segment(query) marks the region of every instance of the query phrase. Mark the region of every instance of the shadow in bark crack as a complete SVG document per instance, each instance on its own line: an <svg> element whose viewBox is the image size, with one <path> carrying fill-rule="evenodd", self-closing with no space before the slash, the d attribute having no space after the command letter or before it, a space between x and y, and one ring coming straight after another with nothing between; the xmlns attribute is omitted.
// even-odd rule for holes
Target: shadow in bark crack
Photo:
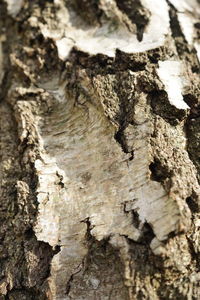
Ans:
<svg viewBox="0 0 200 300"><path fill-rule="evenodd" d="M151 170L151 180L155 181L160 182L162 183L164 180L170 176L170 174L166 167L162 165L160 161L156 159L155 158L154 162L152 162L149 166L150 172Z"/></svg>
<svg viewBox="0 0 200 300"><path fill-rule="evenodd" d="M186 110L182 109L178 109L174 106L170 104L166 91L162 90L154 90L149 93L148 98L152 108L153 112L161 117L167 122L171 124L173 126L175 126L186 117L187 113Z"/></svg>
<svg viewBox="0 0 200 300"><path fill-rule="evenodd" d="M38 297L44 294L48 291L48 285L47 280L50 275L50 267L53 256L57 254L60 250L60 246L55 246L54 249L48 243L41 241L37 241L35 234L32 227L25 232L24 252L26 262L21 267L23 279L24 291L27 289L31 289L34 292L31 292L33 295L38 293ZM33 299L44 299L42 298L33 298ZM30 278L27 282L26 278ZM20 298L21 299L26 299L26 298ZM32 298L27 298L28 299L32 299ZM43 293L40 292L43 291Z"/></svg>
<svg viewBox="0 0 200 300"><path fill-rule="evenodd" d="M138 41L142 41L143 38L143 34L146 27L149 22L150 17L150 13L142 4L140 0L117 0L117 5L120 9L120 10L124 12L135 25L136 23L137 31L137 37Z"/></svg>
<svg viewBox="0 0 200 300"><path fill-rule="evenodd" d="M197 201L194 200L192 196L186 198L186 202L188 206L192 213L198 213L199 211L199 206L197 202Z"/></svg>
<svg viewBox="0 0 200 300"><path fill-rule="evenodd" d="M126 287L124 286L123 277L124 268L120 260L118 251L113 248L108 242L108 240L97 241L93 239L92 242L90 238L90 243L89 251L84 264L85 266L78 274L74 275L72 280L70 284L70 288L69 293L70 299L78 300L85 299L90 300L97 299L124 300L128 299L128 292Z"/></svg>

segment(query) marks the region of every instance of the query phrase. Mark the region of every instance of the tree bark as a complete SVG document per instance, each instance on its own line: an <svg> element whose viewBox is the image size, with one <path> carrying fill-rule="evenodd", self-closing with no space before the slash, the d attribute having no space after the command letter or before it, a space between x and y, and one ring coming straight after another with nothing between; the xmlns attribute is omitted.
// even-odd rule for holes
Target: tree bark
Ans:
<svg viewBox="0 0 200 300"><path fill-rule="evenodd" d="M200 188L200 81L199 77L200 45L200 1L192 0L50 0L46 1L0 0L0 108L1 124L0 133L1 141L0 262L0 300L24 300L39 299L66 300L73 299L80 300L189 299L200 299L200 247L199 218Z"/></svg>

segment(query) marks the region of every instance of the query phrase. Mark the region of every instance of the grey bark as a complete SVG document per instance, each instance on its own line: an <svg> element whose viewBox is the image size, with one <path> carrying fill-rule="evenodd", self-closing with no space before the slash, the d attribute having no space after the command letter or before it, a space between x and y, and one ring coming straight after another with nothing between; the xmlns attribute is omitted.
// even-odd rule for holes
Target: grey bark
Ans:
<svg viewBox="0 0 200 300"><path fill-rule="evenodd" d="M37 299L67 300L72 299L80 300L187 299L200 299L200 234L199 230L200 176L200 82L199 75L200 45L199 1L131 0L95 0L0 1L0 142L1 146L0 250L0 300Z"/></svg>

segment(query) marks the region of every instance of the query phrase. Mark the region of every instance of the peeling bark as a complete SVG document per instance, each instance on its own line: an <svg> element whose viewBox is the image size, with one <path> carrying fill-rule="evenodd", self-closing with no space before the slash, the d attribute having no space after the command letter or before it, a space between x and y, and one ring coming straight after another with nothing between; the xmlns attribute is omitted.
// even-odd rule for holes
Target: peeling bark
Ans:
<svg viewBox="0 0 200 300"><path fill-rule="evenodd" d="M152 299L200 299L199 247L200 243L199 227L200 177L199 140L200 96L199 63L200 55L199 12L199 1L131 0L72 1L68 0L36 1L0 1L0 94L1 138L0 267L0 300L30 299L75 300L111 299L115 300Z"/></svg>

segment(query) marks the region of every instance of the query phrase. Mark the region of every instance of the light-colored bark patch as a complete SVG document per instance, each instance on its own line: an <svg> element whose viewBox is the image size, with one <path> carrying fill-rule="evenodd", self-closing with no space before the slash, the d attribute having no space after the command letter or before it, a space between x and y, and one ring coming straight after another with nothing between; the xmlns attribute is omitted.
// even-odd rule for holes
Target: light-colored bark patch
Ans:
<svg viewBox="0 0 200 300"><path fill-rule="evenodd" d="M187 109L190 107L184 102L182 94L183 84L183 77L184 79L182 72L183 72L183 68L181 62L175 61L160 61L159 63L159 67L157 70L157 72L161 80L164 84L167 92L168 94L168 98L170 103L179 109Z"/></svg>
<svg viewBox="0 0 200 300"><path fill-rule="evenodd" d="M6 0L7 4L7 6L8 12L11 16L16 17L16 16L19 12L21 9L23 4L23 0Z"/></svg>
<svg viewBox="0 0 200 300"><path fill-rule="evenodd" d="M150 21L144 34L141 42L138 41L136 35L129 31L124 23L116 24L117 15L113 15L115 11L109 1L104 0L101 7L105 6L109 11L109 6L112 13L110 22L104 24L100 27L91 27L85 24L80 18L76 16L74 12L69 12L66 7L62 6L62 2L57 4L60 5L60 9L57 14L59 21L59 27L55 31L49 24L40 24L43 35L55 39L58 49L59 58L64 60L68 57L69 53L74 46L80 50L93 55L101 53L114 58L116 49L129 53L142 52L161 46L165 43L166 36L169 32L169 21L168 8L165 0L148 1L143 0L143 5L150 11L151 15ZM34 18L29 19L31 23L34 24Z"/></svg>
<svg viewBox="0 0 200 300"><path fill-rule="evenodd" d="M157 242L152 244L152 248L157 253L162 241L166 239L169 233L173 231L179 231L179 223L181 223L181 231L185 226L179 209L179 205L174 198L169 196L160 183L150 179L149 167L151 160L149 138L153 131L152 122L146 118L137 126L128 125L125 133L128 137L129 143L135 150L134 159L129 160L129 155L124 153L114 138L117 127L111 123L106 117L98 95L92 92L93 87L89 85L85 77L86 82L84 87L84 78L82 81L83 87L93 95L90 100L80 97L76 100L67 97L58 103L54 111L44 119L44 123L40 125L41 142L44 148L41 160L36 161L35 165L39 178L38 196L39 206L39 212L37 224L35 228L37 238L49 243L53 246L60 245L62 250L53 257L50 282L55 299L64 299L65 284L79 269L87 252L85 241L87 228L86 223L90 221L90 233L96 240L101 241L112 236L125 236L132 240L137 241L140 237L142 227L146 222L151 225L156 237ZM132 217L132 211L137 211L139 218L140 225L137 229L133 224ZM60 94L57 99L60 101Z"/></svg>

